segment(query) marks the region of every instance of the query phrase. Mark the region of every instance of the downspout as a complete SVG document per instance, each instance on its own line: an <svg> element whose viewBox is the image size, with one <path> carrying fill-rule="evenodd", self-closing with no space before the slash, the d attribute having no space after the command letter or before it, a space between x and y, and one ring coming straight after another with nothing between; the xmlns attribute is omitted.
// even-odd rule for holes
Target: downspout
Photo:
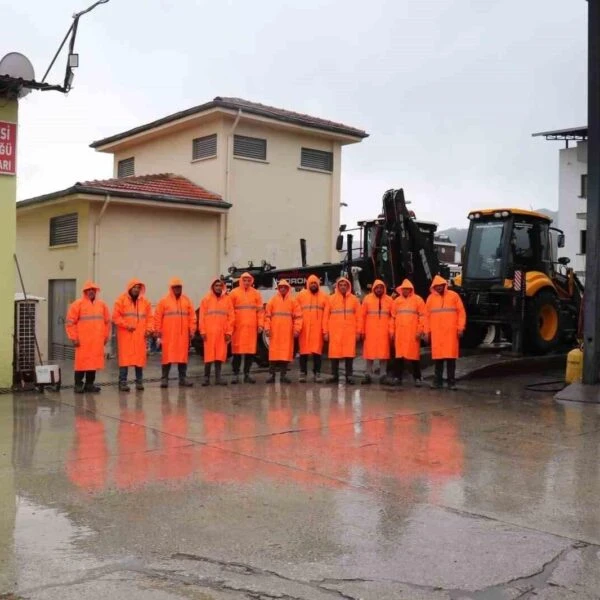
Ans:
<svg viewBox="0 0 600 600"><path fill-rule="evenodd" d="M233 203L230 198L231 188L231 173L232 169L233 141L234 133L240 120L243 111L239 109L235 120L227 138L227 153L226 170L225 193L225 201L226 201L233 205ZM224 255L227 256L229 252L228 242L229 238L229 224L228 211L224 216L224 232L223 243Z"/></svg>
<svg viewBox="0 0 600 600"><path fill-rule="evenodd" d="M100 224L106 210L111 199L110 195L107 194L101 210L94 224L93 256L92 267L92 277L93 281L97 282L97 257L99 256L100 240Z"/></svg>

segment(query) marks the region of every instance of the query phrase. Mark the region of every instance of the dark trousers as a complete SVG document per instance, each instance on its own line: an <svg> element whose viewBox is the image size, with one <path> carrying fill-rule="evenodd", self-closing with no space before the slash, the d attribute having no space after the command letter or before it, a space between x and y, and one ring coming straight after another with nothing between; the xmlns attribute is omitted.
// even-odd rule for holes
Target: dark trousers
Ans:
<svg viewBox="0 0 600 600"><path fill-rule="evenodd" d="M237 375L239 374L242 361L242 357L244 357L244 364L243 371L244 375L249 375L254 356L250 354L234 354L232 360L232 365L233 373Z"/></svg>
<svg viewBox="0 0 600 600"><path fill-rule="evenodd" d="M180 379L184 379L187 374L187 363L178 363L178 375ZM169 377L170 370L171 368L171 364L162 365L162 378L165 379Z"/></svg>
<svg viewBox="0 0 600 600"><path fill-rule="evenodd" d="M270 361L269 369L270 373L275 374L278 370L283 374L287 373L289 365L289 361Z"/></svg>
<svg viewBox="0 0 600 600"><path fill-rule="evenodd" d="M85 379L85 385L90 386L94 384L96 375L96 370L90 371L75 371L74 376L75 386L84 384L84 377Z"/></svg>
<svg viewBox="0 0 600 600"><path fill-rule="evenodd" d="M129 367L125 366L123 367L119 367L119 383L127 383L128 377ZM143 379L143 368L141 367L135 366L135 377L136 383L141 383Z"/></svg>
<svg viewBox="0 0 600 600"><path fill-rule="evenodd" d="M440 359L434 361L435 365L435 381L441 384L443 380L444 363L446 363L447 379L449 383L455 383L456 363L456 359Z"/></svg>
<svg viewBox="0 0 600 600"><path fill-rule="evenodd" d="M353 374L353 358L344 358L345 366L345 376L350 378ZM339 378L339 374L340 360L342 359L331 359L332 376Z"/></svg>
<svg viewBox="0 0 600 600"><path fill-rule="evenodd" d="M402 381L405 362L411 364L413 377L416 380L420 380L422 377L421 369L420 360L410 360L402 358L395 359L394 369L396 378Z"/></svg>
<svg viewBox="0 0 600 600"><path fill-rule="evenodd" d="M317 374L321 372L322 358L320 354L312 354L300 355L300 370L303 374L307 374L308 368L308 360L311 355L313 359L313 373Z"/></svg>

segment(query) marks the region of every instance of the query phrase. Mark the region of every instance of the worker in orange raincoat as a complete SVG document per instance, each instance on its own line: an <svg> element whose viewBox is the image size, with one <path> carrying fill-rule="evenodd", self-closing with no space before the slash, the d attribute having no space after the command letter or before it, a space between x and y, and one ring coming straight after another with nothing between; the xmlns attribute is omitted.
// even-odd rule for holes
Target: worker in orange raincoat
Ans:
<svg viewBox="0 0 600 600"><path fill-rule="evenodd" d="M320 290L320 279L315 275L310 275L307 279L306 288L300 292L296 298L302 312L302 328L299 339L300 361L300 382L306 382L307 378L308 362L309 356L313 357L313 373L315 382L321 382L321 373L323 342L323 319L329 300L329 295Z"/></svg>
<svg viewBox="0 0 600 600"><path fill-rule="evenodd" d="M232 352L233 356L232 363L233 374L232 384L239 384L239 375L243 355L244 359L243 373L244 377L244 383L256 383L255 379L250 376L252 362L257 350L257 341L258 335L262 334L264 325L264 311L263 300L259 291L252 287L254 280L251 274L246 272L242 274L239 284L229 295L233 306L235 320L232 341Z"/></svg>
<svg viewBox="0 0 600 600"><path fill-rule="evenodd" d="M280 370L280 383L292 383L287 376L288 364L293 360L294 352L294 340L299 337L302 326L302 313L296 299L292 297L290 284L285 280L279 280L277 288L277 292L266 305L264 326L266 335L269 339L269 346L270 376L266 383L274 383L277 370Z"/></svg>
<svg viewBox="0 0 600 600"><path fill-rule="evenodd" d="M390 325L390 337L394 341L395 355L395 384L401 385L402 381L405 361L409 361L411 365L415 386L420 388L422 380L420 360L421 350L421 340L423 336L425 321L425 303L421 297L415 294L413 284L406 278L396 289L398 295L394 301L392 309L392 319Z"/></svg>
<svg viewBox="0 0 600 600"><path fill-rule="evenodd" d="M227 385L221 375L222 363L227 360L227 349L232 337L234 322L234 315L232 303L230 297L225 293L223 283L220 279L215 279L211 284L210 290L200 303L199 314L199 331L203 341L205 370L203 386L208 386L210 382L211 365L215 363L215 384L220 385Z"/></svg>
<svg viewBox="0 0 600 600"><path fill-rule="evenodd" d="M432 387L441 389L443 382L443 374L444 362L447 366L447 376L449 389L457 390L455 377L456 361L459 355L459 339L463 334L466 324L466 314L462 300L456 292L447 289L447 281L437 274L433 280L431 287L431 293L427 299L426 306L425 332L427 339L431 344L431 351L435 366L435 372Z"/></svg>
<svg viewBox="0 0 600 600"><path fill-rule="evenodd" d="M171 364L178 363L179 386L184 387L190 387L194 385L187 378L187 366L190 342L195 332L196 322L194 307L189 297L183 294L183 282L178 278L172 278L169 284L169 293L161 299L156 308L154 324L154 331L161 340L162 350L162 365L161 388L167 388Z"/></svg>
<svg viewBox="0 0 600 600"><path fill-rule="evenodd" d="M143 370L147 361L147 351L146 338L151 336L153 327L152 309L150 301L145 297L146 288L144 283L134 278L128 282L126 291L116 300L113 311L113 321L117 328L117 338L119 373L119 390L125 392L131 391L127 383L129 366L133 366L135 370L136 389L140 391L144 389L143 382Z"/></svg>
<svg viewBox="0 0 600 600"><path fill-rule="evenodd" d="M332 368L332 376L326 383L339 383L339 367L340 359L345 359L345 375L347 384L353 384L353 361L356 354L356 343L361 340L362 328L362 319L360 302L356 296L352 294L350 281L344 277L337 280L335 293L330 297L328 306L326 307L323 325L324 340L329 342L329 356Z"/></svg>
<svg viewBox="0 0 600 600"><path fill-rule="evenodd" d="M90 281L86 281L83 287L81 298L74 301L69 307L66 318L66 333L75 348L74 376L76 393L92 392L96 393L101 391L100 387L95 385L96 370L104 368L104 347L108 342L110 334L110 313L107 305L97 297L100 289L96 284Z"/></svg>
<svg viewBox="0 0 600 600"><path fill-rule="evenodd" d="M366 361L366 373L361 383L366 384L372 384L374 362L378 359L381 373L380 383L386 383L387 362L390 357L390 342L389 335L393 301L387 294L385 283L377 278L372 286L372 291L364 298L361 309L362 313L362 329L364 333L363 356Z"/></svg>

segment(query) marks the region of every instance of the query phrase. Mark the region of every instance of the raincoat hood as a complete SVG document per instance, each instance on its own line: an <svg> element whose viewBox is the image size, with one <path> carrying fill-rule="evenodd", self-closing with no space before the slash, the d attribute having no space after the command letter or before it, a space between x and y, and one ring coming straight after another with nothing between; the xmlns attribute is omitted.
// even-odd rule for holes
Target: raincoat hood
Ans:
<svg viewBox="0 0 600 600"><path fill-rule="evenodd" d="M140 280L136 278L132 278L127 284L126 292L129 293L132 288L138 284L141 288L140 292L140 296L144 295L146 291L146 287L144 283Z"/></svg>
<svg viewBox="0 0 600 600"><path fill-rule="evenodd" d="M288 281L284 279L283 279L277 282L277 288L281 287L279 286L283 286L287 287L289 293L291 289L291 287Z"/></svg>
<svg viewBox="0 0 600 600"><path fill-rule="evenodd" d="M182 286L183 288L183 283L181 279L177 277L174 277L170 279L169 284L169 289L171 289L176 286Z"/></svg>
<svg viewBox="0 0 600 600"><path fill-rule="evenodd" d="M336 283L335 287L336 293L341 293L339 289L339 284L343 281L344 281L348 284L349 288L348 293L352 293L352 287L351 282L346 278L344 277L340 277Z"/></svg>
<svg viewBox="0 0 600 600"><path fill-rule="evenodd" d="M410 289L410 294L408 295L413 295L414 293L414 286L410 280L406 279L405 278L401 285L397 287L395 291L396 291L400 296L403 289Z"/></svg>
<svg viewBox="0 0 600 600"><path fill-rule="evenodd" d="M387 292L387 287L384 281L378 279L374 281L371 288L372 293L374 294L374 291L376 287L380 285L383 286L384 290L384 296Z"/></svg>
<svg viewBox="0 0 600 600"><path fill-rule="evenodd" d="M430 289L433 293L435 291L433 286L443 285L447 287L448 283L444 278L439 275L436 275L433 280Z"/></svg>
<svg viewBox="0 0 600 600"><path fill-rule="evenodd" d="M254 278L250 273L246 272L245 272L240 276L239 280L239 284L241 287L242 280L243 278L248 277L250 278L251 282L251 287L254 283Z"/></svg>
<svg viewBox="0 0 600 600"><path fill-rule="evenodd" d="M319 287L320 289L320 281L319 277L313 274L307 278L306 287L306 289L309 290L310 286L312 283L316 283Z"/></svg>
<svg viewBox="0 0 600 600"><path fill-rule="evenodd" d="M224 283L223 282L220 278L216 278L212 280L209 293L210 293L216 296L216 292L215 294L214 289L215 284L219 282ZM222 296L226 295L225 294L225 287L223 283L223 288L221 295Z"/></svg>
<svg viewBox="0 0 600 600"><path fill-rule="evenodd" d="M95 290L97 294L99 291L100 293L100 287L92 281L90 280L86 280L82 288L82 292L84 295L87 290Z"/></svg>

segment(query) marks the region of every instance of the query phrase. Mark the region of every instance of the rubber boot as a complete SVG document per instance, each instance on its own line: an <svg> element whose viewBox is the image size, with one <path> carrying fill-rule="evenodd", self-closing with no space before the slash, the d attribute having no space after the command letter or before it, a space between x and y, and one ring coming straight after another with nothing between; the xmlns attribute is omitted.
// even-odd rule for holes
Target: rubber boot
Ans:
<svg viewBox="0 0 600 600"><path fill-rule="evenodd" d="M227 386L227 382L222 379L221 373L222 363L220 362L216 362L215 365L215 384L219 386Z"/></svg>
<svg viewBox="0 0 600 600"><path fill-rule="evenodd" d="M281 372L280 378L280 382L283 384L290 384L292 383L291 379L287 376L287 366L283 366Z"/></svg>
<svg viewBox="0 0 600 600"><path fill-rule="evenodd" d="M168 380L170 368L170 365L162 365L162 370L161 374L160 387L163 388L168 388Z"/></svg>
<svg viewBox="0 0 600 600"><path fill-rule="evenodd" d="M369 385L373 382L372 381L371 375L367 374L366 374L361 381L361 385Z"/></svg>
<svg viewBox="0 0 600 600"><path fill-rule="evenodd" d="M118 388L120 392L130 392L130 387L127 383L126 381L120 381L119 384Z"/></svg>

